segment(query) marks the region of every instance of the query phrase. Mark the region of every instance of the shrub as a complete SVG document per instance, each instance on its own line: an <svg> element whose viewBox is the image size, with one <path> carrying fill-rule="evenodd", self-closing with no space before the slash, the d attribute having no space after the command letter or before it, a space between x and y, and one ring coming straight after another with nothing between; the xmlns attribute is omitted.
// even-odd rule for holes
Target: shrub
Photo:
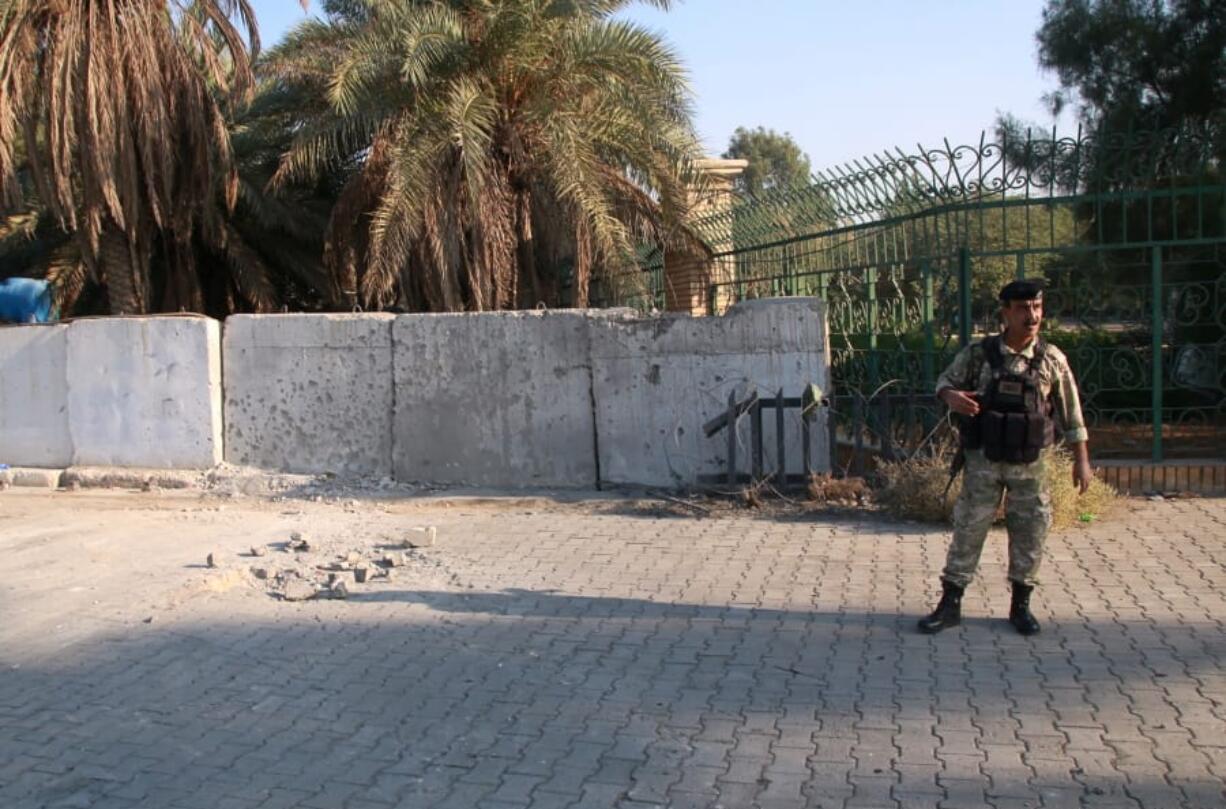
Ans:
<svg viewBox="0 0 1226 809"><path fill-rule="evenodd" d="M908 460L882 464L879 470L880 481L876 496L877 501L892 514L902 518L930 522L950 523L952 519L953 506L961 487L961 476L946 490L949 479L949 467L954 447L945 445L932 455L920 454ZM1046 467L1047 484L1052 500L1054 530L1066 529L1081 523L1091 522L1109 515L1118 503L1118 495L1114 488L1096 477L1085 494L1079 494L1072 480L1073 454L1064 446L1051 449Z"/></svg>

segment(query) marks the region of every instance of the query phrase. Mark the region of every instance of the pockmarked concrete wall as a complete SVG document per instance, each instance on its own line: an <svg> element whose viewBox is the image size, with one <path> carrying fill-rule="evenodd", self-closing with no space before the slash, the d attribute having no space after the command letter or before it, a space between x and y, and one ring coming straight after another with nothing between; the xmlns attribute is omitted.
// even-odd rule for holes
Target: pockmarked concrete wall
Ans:
<svg viewBox="0 0 1226 809"><path fill-rule="evenodd" d="M73 464L81 465L139 466L157 468L208 468L222 461L220 324L208 317L167 317L91 319L72 322L67 329L67 365L69 428L73 447Z"/></svg>
<svg viewBox="0 0 1226 809"><path fill-rule="evenodd" d="M596 487L597 478L589 344L589 323L602 317L601 313L578 311L522 311L474 314L401 315L393 327L395 370L395 475L398 480L503 487Z"/></svg>
<svg viewBox="0 0 1226 809"><path fill-rule="evenodd" d="M726 409L729 393L798 396L808 383L829 388L824 307L811 299L788 299L739 304L722 317L639 316L625 310L423 315L237 315L227 320L222 337L217 321L195 317L104 318L61 325L0 327L0 462L15 466L96 465L194 469L211 467L222 460L274 470L492 487L590 487L603 484L690 486L722 470L727 441L702 435L703 423ZM791 412L787 424L788 472L800 471L800 414ZM826 433L820 418L813 428L815 468L827 463ZM767 417L764 426L767 471L774 469L774 421ZM748 460L748 419L741 420L740 441Z"/></svg>
<svg viewBox="0 0 1226 809"><path fill-rule="evenodd" d="M209 468L222 459L220 323L204 317L95 318L56 326L17 326L0 328L0 462L16 466L118 465L157 468Z"/></svg>
<svg viewBox="0 0 1226 809"><path fill-rule="evenodd" d="M393 371L392 352L392 314L285 314L281 315L236 315L226 319L224 336L226 461L286 472L373 476L390 476L392 469Z"/></svg>
<svg viewBox="0 0 1226 809"><path fill-rule="evenodd" d="M67 325L29 325L0 327L0 462L13 466L35 466L62 467L72 462L72 452L67 405Z"/></svg>
<svg viewBox="0 0 1226 809"><path fill-rule="evenodd" d="M701 475L722 473L727 453L726 432L707 439L702 430L703 424L727 409L730 392L740 399L755 389L763 397L773 397L781 387L787 397L799 396L810 382L829 392L828 339L824 305L816 299L791 298L754 301L737 304L721 317L693 318L681 315L595 319L591 323L592 368L601 479L606 483L670 487L695 485ZM789 409L785 423L785 452L789 474L802 471L800 411ZM825 414L821 411L812 427L813 469L828 469L829 456ZM774 412L764 411L764 470L772 471L777 466ZM739 424L739 469L748 471L750 419L744 417Z"/></svg>

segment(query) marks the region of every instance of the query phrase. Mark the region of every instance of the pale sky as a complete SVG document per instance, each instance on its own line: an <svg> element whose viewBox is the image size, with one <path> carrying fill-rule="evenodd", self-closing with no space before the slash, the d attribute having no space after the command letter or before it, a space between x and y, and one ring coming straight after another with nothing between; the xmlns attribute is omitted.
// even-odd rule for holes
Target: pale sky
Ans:
<svg viewBox="0 0 1226 809"><path fill-rule="evenodd" d="M736 126L763 126L791 134L810 156L814 170L894 147L939 146L946 137L952 142L975 142L1002 110L1050 128L1052 121L1040 103L1041 94L1056 87L1055 77L1042 73L1035 62L1035 35L1044 3L1040 0L685 0L667 13L640 6L626 15L665 36L688 66L696 99L696 125L711 156L723 152ZM253 0L266 47L278 40L288 28L307 17L296 0ZM1059 125L1062 132L1071 125L1067 113Z"/></svg>

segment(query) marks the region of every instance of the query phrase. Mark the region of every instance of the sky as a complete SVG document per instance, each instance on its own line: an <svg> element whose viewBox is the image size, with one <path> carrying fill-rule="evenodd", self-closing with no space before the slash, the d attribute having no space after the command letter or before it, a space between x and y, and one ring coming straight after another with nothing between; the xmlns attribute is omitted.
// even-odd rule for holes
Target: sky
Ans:
<svg viewBox="0 0 1226 809"><path fill-rule="evenodd" d="M633 7L624 15L663 35L687 65L695 94L696 126L710 156L720 155L736 127L764 127L791 134L810 158L814 170L897 148L976 142L1000 112L1011 112L1046 128L1055 123L1040 101L1042 94L1056 88L1056 78L1038 69L1034 34L1040 22L1043 0L683 0L667 13L645 6ZM278 40L288 28L319 10L319 0L305 13L297 0L252 0L266 47ZM1068 113L1058 123L1061 130L1074 126Z"/></svg>

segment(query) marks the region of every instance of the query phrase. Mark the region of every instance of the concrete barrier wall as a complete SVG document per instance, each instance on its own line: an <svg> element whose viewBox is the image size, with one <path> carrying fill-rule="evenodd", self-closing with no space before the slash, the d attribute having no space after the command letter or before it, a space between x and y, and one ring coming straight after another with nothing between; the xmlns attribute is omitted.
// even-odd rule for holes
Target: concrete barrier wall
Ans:
<svg viewBox="0 0 1226 809"><path fill-rule="evenodd" d="M68 325L67 342L68 413L74 464L184 468L208 468L222 461L220 323L200 317L85 319Z"/></svg>
<svg viewBox="0 0 1226 809"><path fill-rule="evenodd" d="M217 321L200 317L152 317L83 320L60 326L19 326L0 328L0 364L2 371L0 413L0 462L28 466L109 465L160 468L208 468L222 460L220 327Z"/></svg>
<svg viewBox="0 0 1226 809"><path fill-rule="evenodd" d="M390 476L392 469L393 372L391 335L394 314L294 314L290 315L240 315L227 318L223 343L225 384L226 459L233 463L291 472L378 476Z"/></svg>
<svg viewBox="0 0 1226 809"><path fill-rule="evenodd" d="M702 424L726 408L729 392L798 395L809 382L828 388L825 310L813 299L789 299L739 304L723 317L637 316L627 311L570 311L435 315L239 315L226 320L223 339L215 320L183 317L96 319L61 325L0 328L0 462L16 466L109 465L172 468L207 468L224 459L271 470L396 478L405 481L500 487L590 487L603 483L685 487L721 470L727 441L702 435ZM792 413L786 425L790 471L800 471L799 415ZM814 459L819 469L827 462L826 430L814 424ZM766 469L774 469L774 423L765 424ZM741 444L748 459L748 423L743 420Z"/></svg>
<svg viewBox="0 0 1226 809"><path fill-rule="evenodd" d="M0 327L0 464L61 467L72 462L72 452L67 405L67 325Z"/></svg>
<svg viewBox="0 0 1226 809"><path fill-rule="evenodd" d="M504 487L547 486L595 487L597 481L589 351L589 323L600 314L579 311L525 312L477 314L409 315L398 317L393 328L396 385L394 434L396 479L401 480Z"/></svg>
<svg viewBox="0 0 1226 809"><path fill-rule="evenodd" d="M827 333L823 305L815 299L773 299L737 304L724 317L692 318L684 315L592 320L592 368L601 479L611 484L642 484L665 487L693 485L701 476L722 473L727 453L726 432L708 439L701 430L704 423L727 409L730 392L740 399L755 389L762 397L773 397L781 387L787 397L798 397L810 382L828 391ZM800 413L792 409L784 422L788 473L802 471ZM813 468L824 471L829 465L828 439L823 412L813 426ZM774 413L764 413L764 469L777 468ZM739 435L739 470L749 471L749 418L741 419Z"/></svg>

